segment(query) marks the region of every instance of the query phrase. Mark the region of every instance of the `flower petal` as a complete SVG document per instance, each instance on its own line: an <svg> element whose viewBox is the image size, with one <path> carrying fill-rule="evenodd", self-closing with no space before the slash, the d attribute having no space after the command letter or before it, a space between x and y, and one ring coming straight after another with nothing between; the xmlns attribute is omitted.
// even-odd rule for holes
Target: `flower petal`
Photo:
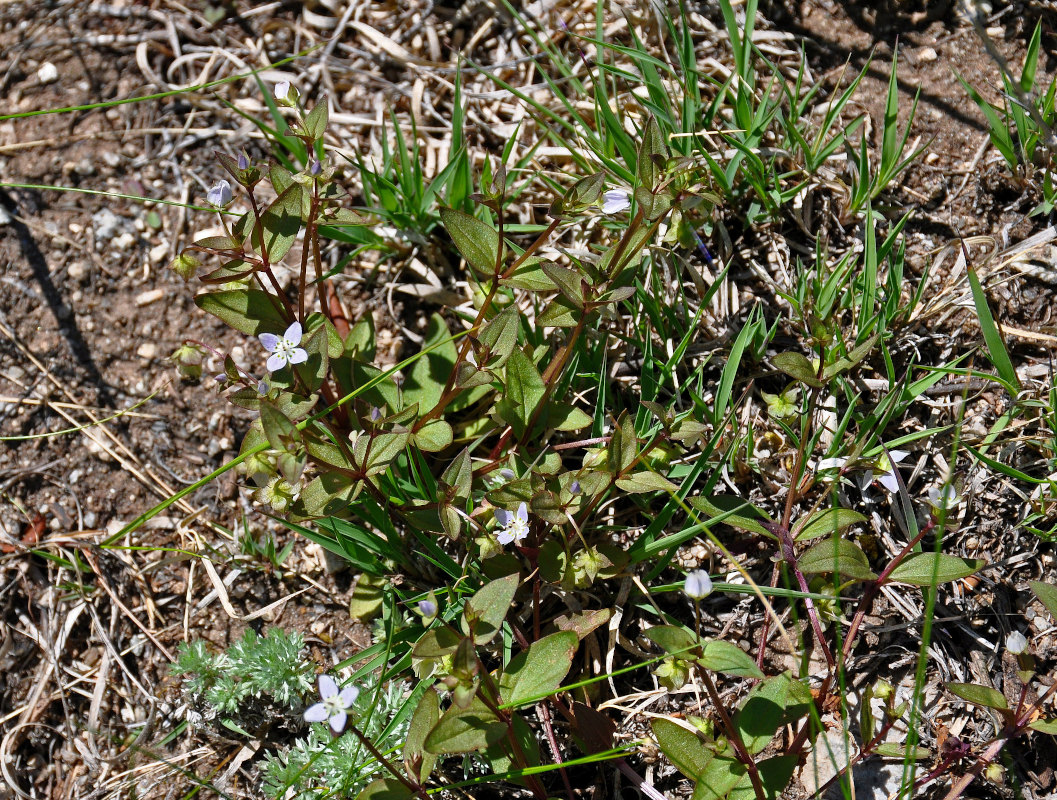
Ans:
<svg viewBox="0 0 1057 800"><path fill-rule="evenodd" d="M606 191L603 196L603 213L609 215L618 213L628 209L630 206L630 199L629 194L626 190L618 189Z"/></svg>
<svg viewBox="0 0 1057 800"><path fill-rule="evenodd" d="M514 517L512 513L504 509L497 508L494 511L495 518L499 525L505 527L510 524Z"/></svg>
<svg viewBox="0 0 1057 800"><path fill-rule="evenodd" d="M512 532L508 529L504 529L498 533L497 537L498 541L501 545L505 545L509 544L514 541L514 536Z"/></svg>
<svg viewBox="0 0 1057 800"><path fill-rule="evenodd" d="M360 692L359 687L352 685L348 685L341 690L339 696L346 709L347 708L351 707L358 697Z"/></svg>
<svg viewBox="0 0 1057 800"><path fill-rule="evenodd" d="M266 367L269 372L274 372L283 368L286 364L286 357L278 354L272 354L267 360Z"/></svg>
<svg viewBox="0 0 1057 800"><path fill-rule="evenodd" d="M295 348L288 353L288 363L292 365L303 363L308 360L308 355L305 349L301 348Z"/></svg>
<svg viewBox="0 0 1057 800"><path fill-rule="evenodd" d="M327 674L321 674L318 679L319 688L321 697L326 699L336 695L340 692L337 684L333 677Z"/></svg>
<svg viewBox="0 0 1057 800"><path fill-rule="evenodd" d="M878 483L889 492L893 494L899 492L899 482L894 470L881 475L878 479Z"/></svg>
<svg viewBox="0 0 1057 800"><path fill-rule="evenodd" d="M304 716L305 720L309 722L321 722L327 719L328 713L326 708L323 703L319 702L311 706L305 711Z"/></svg>
<svg viewBox="0 0 1057 800"><path fill-rule="evenodd" d="M263 333L258 336L259 340L266 350L272 352L276 349L280 337L273 333Z"/></svg>
<svg viewBox="0 0 1057 800"><path fill-rule="evenodd" d="M517 519L521 521L527 523L528 517L527 505L525 502L521 502L517 510Z"/></svg>
<svg viewBox="0 0 1057 800"><path fill-rule="evenodd" d="M909 455L909 451L896 450L889 450L889 459L894 464L900 463L903 460Z"/></svg>
<svg viewBox="0 0 1057 800"><path fill-rule="evenodd" d="M343 731L347 721L347 714L344 710L330 717L329 722L331 729L335 734L339 734Z"/></svg>
<svg viewBox="0 0 1057 800"><path fill-rule="evenodd" d="M300 343L302 336L302 328L301 323L295 320L287 329L283 337L284 338L295 345Z"/></svg>
<svg viewBox="0 0 1057 800"><path fill-rule="evenodd" d="M857 479L860 488L863 492L867 492L873 483L875 475L872 471L867 471L867 472L860 474Z"/></svg>

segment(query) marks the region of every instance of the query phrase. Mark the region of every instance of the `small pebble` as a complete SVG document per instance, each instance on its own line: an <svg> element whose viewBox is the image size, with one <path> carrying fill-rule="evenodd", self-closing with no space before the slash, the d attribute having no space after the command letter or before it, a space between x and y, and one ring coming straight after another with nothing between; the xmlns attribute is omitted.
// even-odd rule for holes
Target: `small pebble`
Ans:
<svg viewBox="0 0 1057 800"><path fill-rule="evenodd" d="M67 274L72 280L81 281L87 276L87 270L85 264L81 262L72 262L67 269Z"/></svg>
<svg viewBox="0 0 1057 800"><path fill-rule="evenodd" d="M135 237L129 232L125 232L113 240L112 244L121 250L128 250L135 242Z"/></svg>
<svg viewBox="0 0 1057 800"><path fill-rule="evenodd" d="M153 343L148 342L140 345L137 351L137 355L148 360L155 358L157 351L157 346Z"/></svg>
<svg viewBox="0 0 1057 800"><path fill-rule="evenodd" d="M44 62L37 71L37 79L43 84L47 84L52 83L58 80L59 75L57 67L52 62Z"/></svg>
<svg viewBox="0 0 1057 800"><path fill-rule="evenodd" d="M157 264L162 262L166 258L169 249L167 244L161 243L152 248L149 252L149 259L152 264Z"/></svg>
<svg viewBox="0 0 1057 800"><path fill-rule="evenodd" d="M917 60L921 63L930 63L935 62L938 58L938 52L932 47L925 46L916 52Z"/></svg>
<svg viewBox="0 0 1057 800"><path fill-rule="evenodd" d="M142 307L156 302L164 297L164 289L153 289L137 295L135 302L138 307Z"/></svg>

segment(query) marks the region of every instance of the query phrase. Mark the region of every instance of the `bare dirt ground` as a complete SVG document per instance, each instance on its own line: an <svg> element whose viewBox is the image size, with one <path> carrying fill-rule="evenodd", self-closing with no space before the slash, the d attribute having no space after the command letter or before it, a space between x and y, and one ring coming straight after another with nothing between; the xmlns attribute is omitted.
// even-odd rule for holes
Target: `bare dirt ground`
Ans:
<svg viewBox="0 0 1057 800"><path fill-rule="evenodd" d="M178 642L201 636L222 646L248 626L272 623L305 631L320 663L332 664L371 642L368 630L348 622L349 575L327 573L321 552L300 540L281 569L244 553L237 542L242 523L284 545L288 534L258 513L231 473L191 495L114 550L96 546L132 518L223 464L235 454L250 417L211 391L209 362L202 383L181 382L167 358L186 338L202 340L259 370L263 354L196 309L189 289L165 266L202 222L204 215L153 201L200 202L219 173L210 151L267 153L251 127L224 103L251 114L262 114L259 90L246 80L205 91L98 109L0 121L0 181L38 188L0 188L0 436L21 438L0 443L0 761L8 787L0 797L78 798L119 796L180 797L194 784L174 770L190 770L237 795L247 790L242 745L231 740L204 741L187 733L164 740L182 724L181 698L166 668ZM323 48L291 66L264 72L266 83L288 76L340 98L339 128L344 145L373 153L390 107L405 125L415 113L425 146L441 162L452 65L458 52L486 63L517 62L523 46L488 3L271 4L0 2L0 88L5 114L54 109L161 92L261 67L319 43ZM877 126L897 40L903 120L920 88L912 139L930 147L890 199L893 211L917 209L907 229L910 263L919 273L931 251L958 236L985 235L1010 244L1041 230L1047 221L1024 217L1039 198L1025 195L1000 172L980 115L955 80L952 67L997 98L998 71L972 30L944 3L843 3L809 0L764 5L768 28L802 38L815 78L845 82L873 58L858 101ZM961 529L1002 573L988 572L962 610L971 629L993 643L1009 632L1001 614L1026 597L1012 589L1054 572L1051 546L1009 531L1023 504L997 481L976 487L977 503ZM1047 365L1052 355L1052 289L1048 281L1019 275L997 294L1003 320L1023 332L1010 342L1022 360ZM1037 20L1044 22L1044 52L1054 47L1054 11L1039 4L997 5L991 32L999 49L1015 64ZM344 288L351 304L372 311L395 343L414 329L419 308L351 280ZM471 137L494 152L514 114L494 109L482 82L471 96ZM1035 797L1054 796L1053 743L1048 737L1035 751L1015 753ZM561 42L562 24L594 15L587 3L531 3ZM997 399L986 392L972 400L982 428L995 418ZM224 571L213 576L183 552L213 554ZM304 589L297 597L248 622L243 617ZM152 748L169 762L129 754L132 743ZM921 347L942 351L943 343L923 330ZM649 19L638 3L626 2L621 10ZM74 187L104 194L62 192L40 186ZM101 425L85 427L135 405L134 410ZM979 330L955 331L971 341ZM1046 638L1038 651L1053 658Z"/></svg>

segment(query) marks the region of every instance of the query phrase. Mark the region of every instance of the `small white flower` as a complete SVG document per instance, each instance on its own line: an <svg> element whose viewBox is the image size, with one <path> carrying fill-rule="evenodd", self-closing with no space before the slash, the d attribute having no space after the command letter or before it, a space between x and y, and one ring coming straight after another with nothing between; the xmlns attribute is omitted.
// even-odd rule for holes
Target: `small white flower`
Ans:
<svg viewBox="0 0 1057 800"><path fill-rule="evenodd" d="M285 100L289 97L291 85L288 81L282 81L275 84L274 91L274 97L278 100Z"/></svg>
<svg viewBox="0 0 1057 800"><path fill-rule="evenodd" d="M713 584L709 575L705 570L697 570L688 574L685 579L684 588L685 594L692 599L698 600L702 599L712 592L713 588Z"/></svg>
<svg viewBox="0 0 1057 800"><path fill-rule="evenodd" d="M1013 631L1007 637L1005 644L1007 651L1015 655L1019 655L1026 652L1028 648L1028 641L1024 634L1017 631Z"/></svg>
<svg viewBox="0 0 1057 800"><path fill-rule="evenodd" d="M604 214L609 215L620 213L630 208L630 196L628 190L619 189L615 189L604 192L602 208Z"/></svg>
<svg viewBox="0 0 1057 800"><path fill-rule="evenodd" d="M863 474L860 478L860 485L864 492L868 489L875 479L885 489L890 493L896 493L899 489L899 483L895 467L909 455L906 451L896 450L890 450L886 456L883 452L877 462L875 468Z"/></svg>
<svg viewBox="0 0 1057 800"><path fill-rule="evenodd" d="M347 721L347 713L359 695L359 688L351 684L340 690L335 680L330 675L322 674L318 678L321 701L309 707L305 712L304 717L309 722L317 722L328 721L333 732L338 735L343 731Z"/></svg>
<svg viewBox="0 0 1057 800"><path fill-rule="evenodd" d="M282 336L270 333L263 333L259 335L260 342L270 354L266 366L269 372L274 372L286 366L305 362L308 357L307 352L299 346L302 336L302 328L299 322L294 321Z"/></svg>
<svg viewBox="0 0 1057 800"><path fill-rule="evenodd" d="M496 509L494 513L496 519L500 526L497 537L500 544L505 545L513 542L519 545L529 534L527 503L521 502L516 512L510 512L503 509Z"/></svg>
<svg viewBox="0 0 1057 800"><path fill-rule="evenodd" d="M930 505L937 511L944 510L949 511L957 507L961 503L961 499L956 488L952 485L948 484L941 488L931 487L927 490L927 495Z"/></svg>
<svg viewBox="0 0 1057 800"><path fill-rule="evenodd" d="M221 208L226 206L232 201L233 197L232 191L230 185L227 180L222 179L212 186L207 193L207 202L216 207Z"/></svg>

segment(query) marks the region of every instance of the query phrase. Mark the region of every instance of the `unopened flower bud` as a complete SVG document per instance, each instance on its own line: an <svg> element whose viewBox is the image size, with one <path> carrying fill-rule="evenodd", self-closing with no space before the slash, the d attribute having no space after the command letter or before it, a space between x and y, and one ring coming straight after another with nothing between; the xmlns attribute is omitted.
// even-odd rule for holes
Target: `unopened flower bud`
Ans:
<svg viewBox="0 0 1057 800"><path fill-rule="evenodd" d="M697 570L687 574L684 585L684 591L686 595L692 599L697 600L702 599L711 593L713 589L713 585L710 577L706 571L702 570Z"/></svg>
<svg viewBox="0 0 1057 800"><path fill-rule="evenodd" d="M427 599L428 600L423 600L418 603L418 611L422 617L428 620L433 618L437 615L438 609L435 602Z"/></svg>
<svg viewBox="0 0 1057 800"><path fill-rule="evenodd" d="M317 176L321 174L322 170L322 163L317 159L313 160L310 166L309 171L312 176Z"/></svg>
<svg viewBox="0 0 1057 800"><path fill-rule="evenodd" d="M1015 655L1019 655L1026 652L1028 648L1028 640L1024 635L1018 631L1013 631L1008 635L1005 643L1007 651Z"/></svg>
<svg viewBox="0 0 1057 800"><path fill-rule="evenodd" d="M890 682L880 679L873 685L873 696L883 701L887 701L893 694L894 688Z"/></svg>
<svg viewBox="0 0 1057 800"><path fill-rule="evenodd" d="M207 202L213 206L219 208L225 207L232 201L233 197L232 191L229 182L222 179L212 186L207 193Z"/></svg>
<svg viewBox="0 0 1057 800"><path fill-rule="evenodd" d="M238 169L243 170L247 169L250 163L248 157L244 152L240 152L237 159L237 163Z"/></svg>

